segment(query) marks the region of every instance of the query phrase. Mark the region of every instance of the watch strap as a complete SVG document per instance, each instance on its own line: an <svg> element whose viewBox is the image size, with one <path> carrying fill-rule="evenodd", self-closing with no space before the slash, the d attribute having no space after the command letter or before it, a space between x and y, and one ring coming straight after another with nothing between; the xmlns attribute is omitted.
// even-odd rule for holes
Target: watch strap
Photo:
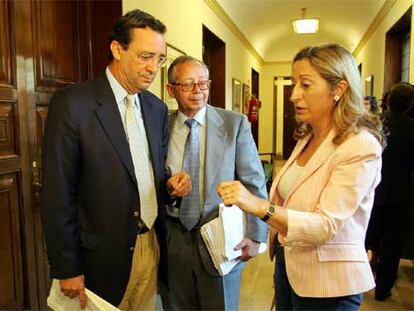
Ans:
<svg viewBox="0 0 414 311"><path fill-rule="evenodd" d="M276 208L274 204L270 203L269 204L267 208L266 213L261 219L262 221L266 222L271 216L275 214Z"/></svg>

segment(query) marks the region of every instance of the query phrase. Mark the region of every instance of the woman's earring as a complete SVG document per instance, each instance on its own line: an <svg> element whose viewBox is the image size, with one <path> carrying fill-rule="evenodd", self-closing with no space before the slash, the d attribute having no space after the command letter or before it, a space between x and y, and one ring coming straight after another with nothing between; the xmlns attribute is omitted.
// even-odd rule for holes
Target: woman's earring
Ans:
<svg viewBox="0 0 414 311"><path fill-rule="evenodd" d="M334 101L337 102L340 100L340 96L339 95L335 95L334 97Z"/></svg>

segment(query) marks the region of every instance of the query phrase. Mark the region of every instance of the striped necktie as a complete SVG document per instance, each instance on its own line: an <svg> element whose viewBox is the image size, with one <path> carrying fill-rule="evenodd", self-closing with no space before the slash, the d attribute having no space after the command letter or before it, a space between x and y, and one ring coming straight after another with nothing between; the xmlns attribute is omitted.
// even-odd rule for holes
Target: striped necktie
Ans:
<svg viewBox="0 0 414 311"><path fill-rule="evenodd" d="M182 198L180 209L180 221L189 232L198 222L201 214L200 211L199 182L199 177L200 157L198 122L193 119L186 119L185 124L191 129L186 139L183 163L183 170L189 174L191 178L192 190L190 194Z"/></svg>
<svg viewBox="0 0 414 311"><path fill-rule="evenodd" d="M136 178L138 187L140 204L141 218L149 229L151 228L157 216L157 201L152 164L150 160L148 143L146 137L145 129L142 122L141 130L134 112L135 106L135 96L132 94L128 94L126 98L127 103L126 116L126 130Z"/></svg>

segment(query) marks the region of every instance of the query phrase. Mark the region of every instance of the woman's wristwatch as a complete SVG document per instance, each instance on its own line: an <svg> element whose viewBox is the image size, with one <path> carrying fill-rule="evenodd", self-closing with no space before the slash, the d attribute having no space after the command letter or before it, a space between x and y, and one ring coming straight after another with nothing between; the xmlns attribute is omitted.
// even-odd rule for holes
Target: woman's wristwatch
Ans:
<svg viewBox="0 0 414 311"><path fill-rule="evenodd" d="M265 222L272 216L275 214L276 210L276 206L274 204L270 203L269 204L267 208L265 216L264 216L260 219Z"/></svg>

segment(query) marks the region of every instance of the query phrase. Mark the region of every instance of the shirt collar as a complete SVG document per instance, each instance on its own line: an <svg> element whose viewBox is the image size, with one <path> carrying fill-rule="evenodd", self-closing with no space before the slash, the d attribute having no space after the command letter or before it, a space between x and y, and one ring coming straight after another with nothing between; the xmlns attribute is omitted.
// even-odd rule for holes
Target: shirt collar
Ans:
<svg viewBox="0 0 414 311"><path fill-rule="evenodd" d="M204 127L205 125L206 107L206 104L201 110L199 110L193 118L194 119L202 126ZM188 117L180 111L178 111L177 118L177 122L178 120L179 124L184 124L184 122L190 117Z"/></svg>
<svg viewBox="0 0 414 311"><path fill-rule="evenodd" d="M126 106L126 97L128 93L113 75L110 70L107 66L105 71L110 85L110 86L114 93L117 104L124 103L125 103ZM136 95L138 94L134 94L136 107L140 110L140 100L139 96Z"/></svg>

